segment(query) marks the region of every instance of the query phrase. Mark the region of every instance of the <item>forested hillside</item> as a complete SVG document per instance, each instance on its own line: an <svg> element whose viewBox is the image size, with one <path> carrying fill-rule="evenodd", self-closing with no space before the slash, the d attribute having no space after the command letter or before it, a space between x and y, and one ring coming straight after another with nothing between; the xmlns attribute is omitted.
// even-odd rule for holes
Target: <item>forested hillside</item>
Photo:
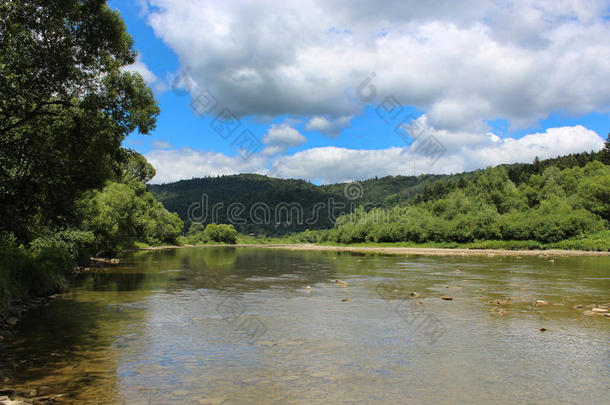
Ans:
<svg viewBox="0 0 610 405"><path fill-rule="evenodd" d="M232 223L240 232L279 236L306 230L320 230L332 228L339 216L353 212L357 207L361 207L360 213L376 209L398 206L422 206L426 203L432 204L439 201L458 201L462 196L458 191L472 197L482 182L490 183L480 193L489 198L504 198L505 189L512 188L522 193L512 208L520 213L539 205L543 199L556 192L558 198L574 190L545 189L546 183L536 179L544 179L563 169L580 168L594 161L601 161L605 156L603 152L586 152L525 164L502 165L492 169L485 169L451 175L392 176L364 180L353 184L343 183L319 186L302 180L272 178L260 175L246 174L201 178L160 185L149 185L149 190L170 211L178 213L188 229L191 222L212 223ZM279 215L275 218L278 208L290 204L303 208L303 216L300 221L294 216ZM250 214L257 205L265 205L271 215L268 221L255 221ZM362 237L332 237L333 241L365 241ZM243 211L236 218L232 216L230 206L243 205ZM504 214L511 209L500 205L498 214ZM384 238L377 240L404 240L404 237ZM316 218L316 204L323 207ZM469 240L469 237L453 238L447 240ZM483 234L475 234L476 238L486 238ZM604 181L597 177L589 181ZM335 210L329 210L329 205L334 205ZM498 237L490 233L488 237ZM435 213L441 212L436 208Z"/></svg>
<svg viewBox="0 0 610 405"><path fill-rule="evenodd" d="M610 219L610 166L594 160L583 167L577 166L561 170L556 166L546 165L542 173L522 171L517 181L510 180L510 168L501 166L474 173L472 179L468 181L437 183L430 195L419 194L412 204L400 204L390 208L362 209L338 219L334 228L321 236L322 240L343 243L380 242L452 242L463 243L479 241L531 241L548 244L597 235L598 242L592 242L594 249L608 250L608 226Z"/></svg>

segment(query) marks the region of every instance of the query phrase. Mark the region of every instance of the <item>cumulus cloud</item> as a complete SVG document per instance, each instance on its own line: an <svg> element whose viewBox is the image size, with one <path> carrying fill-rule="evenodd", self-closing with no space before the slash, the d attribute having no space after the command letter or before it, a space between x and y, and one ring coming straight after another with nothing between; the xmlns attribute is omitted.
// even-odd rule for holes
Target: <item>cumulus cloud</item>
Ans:
<svg viewBox="0 0 610 405"><path fill-rule="evenodd" d="M216 152L200 151L188 148L180 149L154 149L145 155L146 159L156 168L156 175L152 182L156 184L172 182L184 179L197 178L211 176L244 173L249 173L260 172L262 167L263 169L269 160L259 155L253 155L246 159L243 155L232 156L232 157Z"/></svg>
<svg viewBox="0 0 610 405"><path fill-rule="evenodd" d="M492 134L482 136L472 135L471 141L462 145L451 140L456 136L430 127L410 145L403 148L394 147L382 150L357 150L333 147L314 148L279 158L275 161L272 170L277 177L290 178L294 177L329 183L367 179L374 176L399 175L417 175L423 173L451 174L506 163L524 162L529 163L537 156L541 159L587 150L600 150L604 142L596 133L581 126L550 128L546 132L527 135L519 139L509 138L502 139ZM444 154L429 154L430 149L421 145L429 142L431 135L444 145Z"/></svg>
<svg viewBox="0 0 610 405"><path fill-rule="evenodd" d="M272 124L265 135L262 136L262 141L266 146L263 153L270 156L283 152L285 149L301 145L307 141L306 137L288 123L284 122L279 124Z"/></svg>
<svg viewBox="0 0 610 405"><path fill-rule="evenodd" d="M410 145L379 150L358 150L334 147L311 148L286 156L281 156L272 161L264 154L253 155L246 161L239 156L229 157L219 153L196 151L191 149L173 150L153 150L146 156L157 169L155 183L172 181L180 179L220 174L231 174L253 172L284 178L299 178L326 183L360 180L375 176L398 175L417 175L423 173L455 173L505 163L532 162L536 156L542 159L588 150L600 150L605 142L598 134L582 126L550 128L544 132L530 134L518 139L512 138L502 138L490 133L481 135L474 133L452 133L446 130L439 130L428 125ZM432 140L442 145L442 150L427 147ZM426 116L417 119L426 122Z"/></svg>
<svg viewBox="0 0 610 405"><path fill-rule="evenodd" d="M341 116L335 119L330 119L325 117L319 116L314 116L307 122L306 126L306 130L311 131L318 131L331 137L335 138L339 136L341 131L349 126L352 116Z"/></svg>
<svg viewBox="0 0 610 405"><path fill-rule="evenodd" d="M610 111L610 22L607 17L610 3L604 0L556 0L495 2L476 0L460 2L459 8L450 0L427 2L411 0L392 0L382 3L363 0L322 1L312 0L278 2L269 0L222 2L207 0L150 0L147 18L154 31L178 56L183 67L189 67L197 88L205 88L223 97L223 101L236 115L312 117L310 127L334 136L341 130L341 119L361 113L364 102L354 102L356 88L372 71L376 74L372 83L377 97L364 103L378 103L385 95L395 95L402 103L427 111L429 123L443 130L486 132L485 120L503 118L515 126L528 126L552 112L574 114Z"/></svg>

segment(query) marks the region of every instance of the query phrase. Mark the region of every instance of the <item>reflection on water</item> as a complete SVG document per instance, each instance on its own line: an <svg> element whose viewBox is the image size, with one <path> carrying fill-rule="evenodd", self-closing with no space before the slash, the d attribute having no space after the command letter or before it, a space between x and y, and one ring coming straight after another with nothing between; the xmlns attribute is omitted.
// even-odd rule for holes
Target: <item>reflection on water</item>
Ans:
<svg viewBox="0 0 610 405"><path fill-rule="evenodd" d="M61 403L127 403L131 404L196 403L206 404L415 403L606 403L608 397L610 320L602 315L583 316L584 309L610 302L610 257L556 258L554 262L540 258L413 257L221 247L139 252L123 257L121 265L81 275L65 299L29 313L3 343L0 359L0 373L9 376L5 386L37 396L51 396ZM535 300L549 302L536 306Z"/></svg>

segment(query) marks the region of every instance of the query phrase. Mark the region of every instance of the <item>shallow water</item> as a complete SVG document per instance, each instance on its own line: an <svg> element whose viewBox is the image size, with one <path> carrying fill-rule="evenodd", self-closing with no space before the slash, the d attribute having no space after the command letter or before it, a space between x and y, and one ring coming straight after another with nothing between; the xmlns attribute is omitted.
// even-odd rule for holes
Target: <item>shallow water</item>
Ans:
<svg viewBox="0 0 610 405"><path fill-rule="evenodd" d="M254 248L208 247L134 253L121 258L121 264L81 275L64 299L28 313L1 345L0 373L10 378L3 386L54 398L61 403L190 404L266 404L471 403L606 404L610 395L610 317L582 315L587 306L610 303L610 257L557 257L554 262L539 257L454 257L392 256L334 252L311 252ZM548 301L548 305L532 305L538 299Z"/></svg>

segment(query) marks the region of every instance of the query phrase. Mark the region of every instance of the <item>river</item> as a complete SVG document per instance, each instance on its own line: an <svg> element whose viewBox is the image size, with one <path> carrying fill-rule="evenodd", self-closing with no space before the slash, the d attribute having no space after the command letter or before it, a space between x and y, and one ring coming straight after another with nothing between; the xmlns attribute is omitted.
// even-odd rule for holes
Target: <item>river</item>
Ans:
<svg viewBox="0 0 610 405"><path fill-rule="evenodd" d="M610 302L610 257L447 257L386 255L325 251L300 251L239 247L203 247L130 253L122 256L120 265L95 268L78 276L63 299L29 312L1 344L0 371L6 379L3 385L33 397L47 396L59 403L90 404L372 404L472 403L607 404L610 397L610 319L602 314L586 316L584 312Z"/></svg>

